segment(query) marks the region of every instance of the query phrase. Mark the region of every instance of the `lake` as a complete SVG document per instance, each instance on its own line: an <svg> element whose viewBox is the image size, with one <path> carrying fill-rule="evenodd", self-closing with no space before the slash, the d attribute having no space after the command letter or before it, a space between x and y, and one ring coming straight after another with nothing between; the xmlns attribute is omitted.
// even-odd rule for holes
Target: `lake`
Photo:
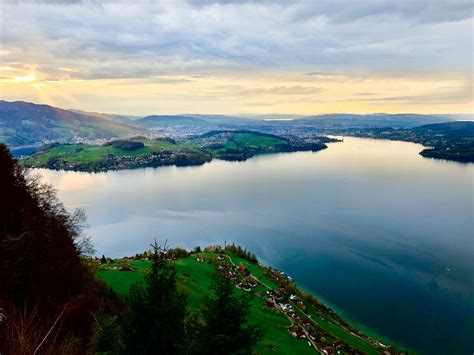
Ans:
<svg viewBox="0 0 474 355"><path fill-rule="evenodd" d="M132 255L147 249L153 240L187 248L235 242L250 249L265 263L289 272L299 285L323 298L361 326L418 351L431 354L471 354L474 350L474 238L473 227L474 165L427 159L418 154L422 146L410 143L345 137L343 143L331 143L324 151L257 156L245 162L214 161L199 167L165 167L91 174L87 173L40 170L44 178L58 189L60 198L68 208L85 208L90 228L85 231L92 237L98 254L113 257Z"/></svg>

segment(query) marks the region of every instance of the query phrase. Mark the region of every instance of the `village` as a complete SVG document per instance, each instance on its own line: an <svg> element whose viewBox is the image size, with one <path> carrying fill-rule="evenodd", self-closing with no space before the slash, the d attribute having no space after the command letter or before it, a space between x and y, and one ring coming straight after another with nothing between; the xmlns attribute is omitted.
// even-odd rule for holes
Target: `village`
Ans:
<svg viewBox="0 0 474 355"><path fill-rule="evenodd" d="M253 259L249 261L244 254L237 258L228 249L217 246L210 246L201 251L188 252L180 248L172 249L167 252L167 257L174 261L184 257L195 258L196 263L212 264L216 271L226 276L229 281L240 291L263 300L264 309L269 312L274 312L284 315L289 321L287 328L289 335L301 341L307 343L308 347L321 354L329 355L356 354L366 354L360 348L353 346L354 341L376 350L378 354L389 355L394 353L392 347L384 344L364 334L350 325L342 319L331 309L317 300L314 296L306 294L297 288L290 275L282 271L261 265ZM103 264L113 263L103 269L117 271L134 271L133 260L147 260L147 254L138 254L132 258L124 258L122 263L118 265L111 259L96 259ZM403 354L396 351L395 354ZM337 333L334 329L338 329Z"/></svg>
<svg viewBox="0 0 474 355"><path fill-rule="evenodd" d="M307 314L307 306L303 299L299 296L291 293L290 289L284 286L292 283L292 278L285 273L274 269L267 274L281 285L277 290L268 285L252 274L248 268L241 263L236 266L229 255L220 254L217 258L217 268L225 273L233 284L237 288L250 293L257 297L265 299L265 306L270 311L275 311L284 314L290 322L290 326L288 326L288 331L292 336L308 343L308 346L313 348L319 352L326 355L341 354L362 354L362 353L328 332L312 319L311 315ZM381 349L382 355L387 347L386 345L377 342L373 342ZM333 321L338 321L337 316L332 310L328 310ZM352 336L360 336L355 333L351 331ZM197 258L204 262L202 256ZM387 350L385 354L391 354ZM216 262L215 258L212 262Z"/></svg>
<svg viewBox="0 0 474 355"><path fill-rule="evenodd" d="M106 154L102 160L94 161L86 161L88 162L61 159L61 156L57 157L53 157L48 160L45 167L49 169L60 170L87 171L91 171L95 172L102 171L115 170L132 169L146 167L155 167L171 165L181 166L200 165L212 159L208 155L193 152L164 150L160 152L154 152L127 156L112 154Z"/></svg>

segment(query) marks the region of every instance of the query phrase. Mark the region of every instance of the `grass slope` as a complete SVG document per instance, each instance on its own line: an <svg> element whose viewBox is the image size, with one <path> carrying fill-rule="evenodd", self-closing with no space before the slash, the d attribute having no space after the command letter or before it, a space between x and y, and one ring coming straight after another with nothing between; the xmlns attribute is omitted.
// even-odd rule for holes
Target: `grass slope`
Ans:
<svg viewBox="0 0 474 355"><path fill-rule="evenodd" d="M126 150L110 146L78 144L66 145L62 145L50 149L46 151L35 154L23 160L25 164L39 167L46 164L50 158L57 158L63 161L84 163L101 161L109 154L117 156L132 156L155 152L172 151L174 152L187 150L188 151L198 151L198 146L190 142L183 142L177 143L167 140L156 139L158 140L146 140L142 143L146 145L142 148L134 150Z"/></svg>
<svg viewBox="0 0 474 355"><path fill-rule="evenodd" d="M133 150L126 150L107 145L67 144L53 147L47 150L39 152L23 159L22 163L28 166L52 168L47 163L52 158L59 160L61 167L66 163L74 163L83 164L84 169L77 169L87 171L88 164L103 162L108 156L121 157L141 156L147 153L161 153L165 151L184 154L191 153L203 158L205 162L209 157L233 160L232 158L243 160L257 154L273 152L282 144L287 143L286 139L257 132L243 131L224 131L208 135L204 135L199 138L174 140L165 138L159 139L137 139L146 146Z"/></svg>
<svg viewBox="0 0 474 355"><path fill-rule="evenodd" d="M300 354L305 353L314 353L304 341L297 340L289 334L287 328L290 324L287 318L282 315L268 311L263 309L263 300L256 298L252 298L249 322L261 325L265 331L264 337L255 350L258 353L270 353L283 354L296 353ZM188 304L192 310L200 308L205 297L210 295L210 287L214 268L212 264L197 262L195 257L189 257L176 261L178 286L186 295ZM135 282L143 280L146 271L150 266L150 262L146 261L134 261L130 263L135 269L132 271L118 271L100 270L96 274L109 285L115 291L122 296L127 297L129 293L130 288ZM237 292L244 293L244 291L237 290Z"/></svg>
<svg viewBox="0 0 474 355"><path fill-rule="evenodd" d="M288 333L288 328L291 324L288 318L281 313L264 307L264 299L257 297L252 297L249 321L262 326L265 331L264 337L255 349L256 353L299 354L316 352L314 348L309 347L306 339L297 339ZM214 270L214 265L206 262L198 262L195 254L186 258L178 259L175 263L177 270L178 287L187 295L188 304L191 310L198 310L202 305L204 298L210 295L210 287ZM150 267L151 263L145 260L130 261L133 271L99 270L96 274L119 294L124 297L128 296L130 288L135 282L143 280L146 272ZM329 340L333 341L338 338L348 343L354 347L368 354L376 354L380 353L374 346L365 340L352 334L331 320L330 314L320 314L308 304L307 313L311 315L311 319L322 328L330 332ZM270 289L278 290L278 284L267 275L262 267L251 263L243 259L233 256L229 256L235 265L243 264L255 276ZM218 254L208 253L202 253L198 255L205 259L215 258ZM120 261L115 264L107 264L108 268L120 265ZM244 290L236 289L236 293L247 294ZM265 286L259 286L259 290L266 290Z"/></svg>

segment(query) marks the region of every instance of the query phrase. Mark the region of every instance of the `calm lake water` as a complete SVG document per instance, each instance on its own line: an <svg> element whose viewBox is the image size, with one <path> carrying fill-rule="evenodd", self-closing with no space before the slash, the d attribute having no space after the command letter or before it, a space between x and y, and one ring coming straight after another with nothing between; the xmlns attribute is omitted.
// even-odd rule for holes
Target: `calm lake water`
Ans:
<svg viewBox="0 0 474 355"><path fill-rule="evenodd" d="M474 255L473 210L474 166L423 158L418 153L423 147L412 143L352 138L345 138L343 143L331 143L328 149L316 153L308 152L259 156L244 162L214 161L199 167L144 169L93 174L41 170L41 175L58 189L60 199L70 208L84 208L88 216L88 234L92 236L98 254L115 257L135 254L148 248L153 238L187 248L225 242L241 244L255 252L260 259L289 273L300 285L322 297L342 311L354 321L395 341L427 354L471 354L474 350Z"/></svg>

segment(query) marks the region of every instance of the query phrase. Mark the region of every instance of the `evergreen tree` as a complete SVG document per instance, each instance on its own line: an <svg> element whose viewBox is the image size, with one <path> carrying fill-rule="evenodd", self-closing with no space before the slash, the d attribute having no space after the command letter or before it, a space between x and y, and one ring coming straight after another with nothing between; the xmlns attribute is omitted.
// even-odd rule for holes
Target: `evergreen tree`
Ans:
<svg viewBox="0 0 474 355"><path fill-rule="evenodd" d="M160 248L155 242L152 255L152 267L150 272L145 278L145 282L135 284L131 289L128 305L129 311L123 318L124 339L125 351L130 354L174 354L184 352L186 345L185 322L185 296L177 290L175 265L164 258L165 250Z"/></svg>
<svg viewBox="0 0 474 355"><path fill-rule="evenodd" d="M92 351L102 353L108 353L117 354L122 352L121 331L119 322L116 316L106 315L101 318L95 326L94 333L92 337L90 346Z"/></svg>
<svg viewBox="0 0 474 355"><path fill-rule="evenodd" d="M263 336L262 329L258 326L248 324L247 320L249 312L250 299L244 295L239 297L234 294L234 287L224 275L216 273L212 287L214 296L206 300L203 315L205 323L200 336L200 352L208 354L251 354L253 348Z"/></svg>

